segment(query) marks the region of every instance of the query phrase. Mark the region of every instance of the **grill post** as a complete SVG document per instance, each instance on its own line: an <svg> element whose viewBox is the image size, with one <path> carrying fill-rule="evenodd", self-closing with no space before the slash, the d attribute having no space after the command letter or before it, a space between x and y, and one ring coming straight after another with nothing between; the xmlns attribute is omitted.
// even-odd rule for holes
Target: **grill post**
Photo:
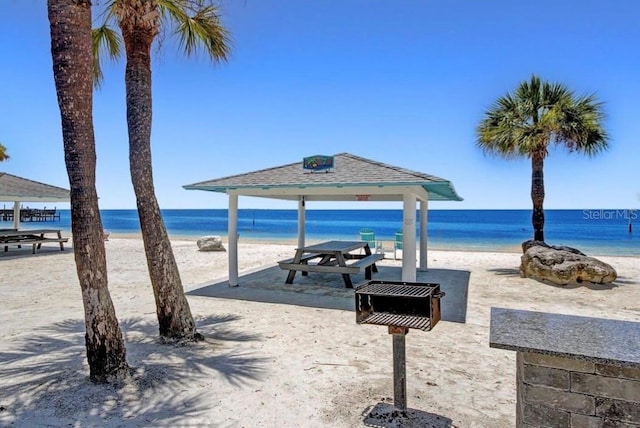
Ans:
<svg viewBox="0 0 640 428"><path fill-rule="evenodd" d="M394 378L394 405L402 414L406 413L407 406L406 369L405 337L409 330L408 328L404 327L388 326L389 335L392 334L393 338L393 356Z"/></svg>
<svg viewBox="0 0 640 428"><path fill-rule="evenodd" d="M359 285L355 291L356 323L362 324L387 325L389 334L393 335L394 404L395 410L403 416L407 416L407 386L405 337L410 328L429 331L441 320L440 309L440 299L445 295L440 290L440 285L433 283L400 282L388 281L370 281Z"/></svg>

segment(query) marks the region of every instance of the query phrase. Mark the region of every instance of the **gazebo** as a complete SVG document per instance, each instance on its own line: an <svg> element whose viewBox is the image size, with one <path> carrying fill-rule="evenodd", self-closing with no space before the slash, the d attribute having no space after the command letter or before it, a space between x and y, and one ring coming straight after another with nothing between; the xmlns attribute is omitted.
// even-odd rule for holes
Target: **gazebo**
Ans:
<svg viewBox="0 0 640 428"><path fill-rule="evenodd" d="M66 189L23 178L6 173L0 172L0 201L13 202L13 220L14 228L18 229L20 222L20 208L22 202L70 202L70 192Z"/></svg>
<svg viewBox="0 0 640 428"><path fill-rule="evenodd" d="M427 270L427 221L428 201L462 201L451 182L431 175L394 166L346 153L341 153L333 156L311 156L294 163L267 169L195 183L183 186L186 190L200 190L225 193L229 196L228 230L229 238L229 286L238 286L238 261L237 238L238 196L246 196L298 201L298 247L305 247L305 208L307 202L324 201L403 201L403 230L402 281L416 281L416 208L419 200L420 248L420 270Z"/></svg>

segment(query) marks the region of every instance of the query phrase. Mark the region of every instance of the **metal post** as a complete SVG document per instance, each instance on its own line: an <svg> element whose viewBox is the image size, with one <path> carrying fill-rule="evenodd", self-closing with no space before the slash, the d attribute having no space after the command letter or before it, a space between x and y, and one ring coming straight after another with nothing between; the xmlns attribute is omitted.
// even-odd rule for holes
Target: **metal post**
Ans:
<svg viewBox="0 0 640 428"><path fill-rule="evenodd" d="M404 327L389 326L389 333L393 335L393 356L394 378L394 405L401 413L405 414L407 409L406 367L405 337L409 329Z"/></svg>

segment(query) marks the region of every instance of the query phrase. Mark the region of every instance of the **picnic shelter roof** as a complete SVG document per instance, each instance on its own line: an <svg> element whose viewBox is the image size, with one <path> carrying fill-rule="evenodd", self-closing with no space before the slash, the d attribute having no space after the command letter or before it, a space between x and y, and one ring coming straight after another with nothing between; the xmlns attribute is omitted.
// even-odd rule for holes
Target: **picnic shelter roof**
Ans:
<svg viewBox="0 0 640 428"><path fill-rule="evenodd" d="M403 194L414 193L420 198L432 200L449 201L462 201L451 182L439 177L383 163L346 153L333 155L334 163L332 170L310 172L304 169L301 161L281 166L191 184L183 186L186 190L201 190L240 195L295 200L302 195L307 200L338 201L343 200L362 200L389 201L402 200Z"/></svg>
<svg viewBox="0 0 640 428"><path fill-rule="evenodd" d="M66 189L23 178L6 173L0 172L0 201L15 202L69 202L70 198L70 192Z"/></svg>

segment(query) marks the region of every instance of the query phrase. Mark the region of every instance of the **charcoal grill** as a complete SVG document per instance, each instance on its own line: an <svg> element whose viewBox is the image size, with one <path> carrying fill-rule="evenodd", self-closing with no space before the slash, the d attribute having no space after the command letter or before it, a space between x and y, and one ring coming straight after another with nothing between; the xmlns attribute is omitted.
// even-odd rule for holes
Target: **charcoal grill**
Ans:
<svg viewBox="0 0 640 428"><path fill-rule="evenodd" d="M358 286L355 291L356 323L362 324L387 325L389 334L393 335L394 393L394 406L403 413L406 413L406 366L405 337L410 328L430 331L440 320L440 299L446 294L440 290L440 285L433 283L400 282L386 281L366 281Z"/></svg>

